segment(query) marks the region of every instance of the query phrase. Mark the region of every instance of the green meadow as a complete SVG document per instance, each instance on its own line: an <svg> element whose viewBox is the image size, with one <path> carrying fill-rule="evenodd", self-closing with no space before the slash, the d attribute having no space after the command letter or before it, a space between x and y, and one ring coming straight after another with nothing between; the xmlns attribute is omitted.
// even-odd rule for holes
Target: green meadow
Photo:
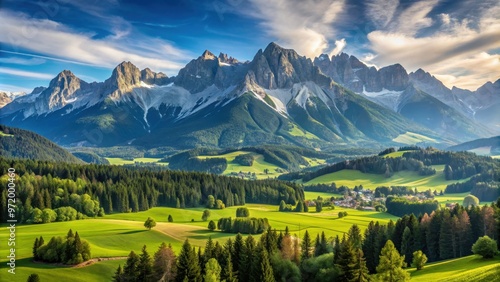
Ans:
<svg viewBox="0 0 500 282"><path fill-rule="evenodd" d="M74 231L78 231L81 237L89 242L93 258L124 257L132 250L139 252L142 246L146 244L151 255L162 242L171 244L178 253L184 240L188 237L193 245L203 247L210 236L215 240L222 242L236 235L207 230L208 221L202 221L201 218L204 208L179 209L166 207L156 207L144 212L113 214L100 218L66 222L58 222L46 224L29 224L17 226L16 235L16 249L17 263L15 279L10 281L24 281L32 273L38 273L43 281L66 281L67 277L76 277L73 281L103 281L104 277L111 278L118 264L123 264L124 260L108 260L96 262L89 266L78 268L31 262L32 248L34 239L42 235L47 243L54 236L65 236L70 228ZM267 217L273 229L283 230L288 226L291 232L301 237L307 229L313 238L324 230L327 237L344 234L354 224L358 224L363 232L371 220L386 223L390 220L398 220L395 216L385 213L361 211L336 207L332 210L326 208L320 213L316 213L313 208L310 213L283 213L278 211L278 207L273 205L247 204L251 217ZM220 217L235 217L237 207L231 207L221 210L211 210L211 216L209 220L217 221ZM157 222L157 226L150 231L146 230L143 225L146 217L153 217ZM307 193L307 198L315 198L319 195L326 197L334 194L322 193ZM0 238L7 238L8 230L3 227L0 231ZM341 219L337 218L340 211L348 211L348 216ZM6 260L3 255L0 261L3 271L8 271L5 267ZM168 215L172 215L174 222L170 224L167 220Z"/></svg>
<svg viewBox="0 0 500 282"><path fill-rule="evenodd" d="M330 183L335 182L337 186L344 185L352 188L357 185L363 185L364 188L373 189L380 186L404 186L415 187L418 191L422 191L430 189L440 191L445 189L447 185L454 183L467 181L469 179L455 180L446 180L443 173L444 165L431 166L436 169L436 174L429 176L420 176L418 172L410 171L404 171L396 172L392 177L387 178L383 175L377 174L365 173L355 170L343 170L336 172L323 175L306 182L304 185L309 185L323 183Z"/></svg>
<svg viewBox="0 0 500 282"><path fill-rule="evenodd" d="M112 166L113 165L120 165L133 164L137 162L142 163L154 163L160 165L167 165L167 163L162 162L158 162L162 159L158 158L135 158L132 160L128 160L121 158L106 158Z"/></svg>
<svg viewBox="0 0 500 282"><path fill-rule="evenodd" d="M428 264L421 271L416 271L414 268L409 270L411 274L411 280L416 282L420 281L425 282L434 281L432 282L444 281L449 282L468 281L487 282L500 281L500 257L489 259L484 259L479 256L472 255L470 256L433 263Z"/></svg>
<svg viewBox="0 0 500 282"><path fill-rule="evenodd" d="M253 153L248 151L236 151L230 153L218 155L211 156L203 155L197 157L201 159L214 158L225 158L227 161L227 169L223 173L224 175L228 175L232 173L237 173L242 172L249 173L255 173L258 179L273 178L281 175L275 170L279 167L264 160L264 156L260 154L255 154L255 159L252 166L244 166L234 161L237 156L244 154ZM265 168L269 170L268 174L264 173Z"/></svg>

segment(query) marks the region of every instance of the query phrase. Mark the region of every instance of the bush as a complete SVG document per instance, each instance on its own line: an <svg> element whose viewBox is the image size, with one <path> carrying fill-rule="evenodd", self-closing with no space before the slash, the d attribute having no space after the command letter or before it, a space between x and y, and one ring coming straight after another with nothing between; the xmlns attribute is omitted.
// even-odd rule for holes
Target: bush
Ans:
<svg viewBox="0 0 500 282"><path fill-rule="evenodd" d="M471 206L475 207L478 206L479 206L479 199L473 195L468 195L464 198L463 202L463 206L467 208Z"/></svg>
<svg viewBox="0 0 500 282"><path fill-rule="evenodd" d="M495 256L498 252L497 245L496 241L487 236L484 236L484 237L477 238L479 239L472 245L472 250L474 254L480 255L484 258L491 258Z"/></svg>
<svg viewBox="0 0 500 282"><path fill-rule="evenodd" d="M426 255L420 250L413 252L413 258L412 267L414 267L418 270L422 270L424 267L424 266L428 259Z"/></svg>
<svg viewBox="0 0 500 282"><path fill-rule="evenodd" d="M241 208L237 208L236 213L236 217L248 217L250 216L250 212L249 212L248 208L244 207L239 207Z"/></svg>

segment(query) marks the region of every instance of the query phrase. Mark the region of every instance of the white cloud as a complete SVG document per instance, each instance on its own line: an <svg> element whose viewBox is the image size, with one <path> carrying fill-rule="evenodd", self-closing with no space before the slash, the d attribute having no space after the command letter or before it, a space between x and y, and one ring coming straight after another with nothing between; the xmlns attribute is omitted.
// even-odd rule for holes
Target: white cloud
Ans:
<svg viewBox="0 0 500 282"><path fill-rule="evenodd" d="M0 73L16 76L26 77L30 78L39 79L52 79L54 75L41 73L27 71L23 71L10 68L0 67Z"/></svg>
<svg viewBox="0 0 500 282"><path fill-rule="evenodd" d="M367 1L366 6L366 14L369 19L375 24L377 28L382 28L386 27L393 18L399 4L399 0L374 0L370 1Z"/></svg>
<svg viewBox="0 0 500 282"><path fill-rule="evenodd" d="M456 86L473 90L488 81L495 81L500 77L500 73L498 48L500 48L500 19L496 15L500 14L500 5L483 12L478 21L473 19L464 18L460 19L454 18L449 14L441 14L437 16L440 24L435 31L421 36L417 35L421 30L436 24L429 15L437 1L425 1L412 4L409 8L400 12L398 17L394 18L387 28L373 31L367 35L371 49L376 55L369 61L380 66L401 63L409 72L421 68L433 74L437 77L443 79L443 83L449 87Z"/></svg>
<svg viewBox="0 0 500 282"><path fill-rule="evenodd" d="M121 30L114 27L114 34L108 37L100 39L93 38L94 34L79 32L59 23L45 19L33 19L22 13L14 13L3 9L0 13L2 20L0 27L0 43L10 45L11 49L22 49L47 56L69 61L74 61L104 67L113 67L123 61L130 61L142 68L149 67L155 70L170 73L179 69L184 66L180 62L185 61L188 56L186 52L175 47L168 42L157 38L148 37L139 33L135 33L131 36L132 31L128 29Z"/></svg>
<svg viewBox="0 0 500 282"><path fill-rule="evenodd" d="M27 59L18 57L2 57L4 58L0 58L0 63L8 64L25 65L38 65L42 64L46 62L46 60L41 58L31 58Z"/></svg>
<svg viewBox="0 0 500 282"><path fill-rule="evenodd" d="M342 51L345 47L347 44L344 38L343 39L335 41L335 48L330 52L329 57L334 56L342 52Z"/></svg>
<svg viewBox="0 0 500 282"><path fill-rule="evenodd" d="M248 15L261 20L261 25L264 31L270 36L277 39L277 43L293 48L300 54L310 57L314 57L326 52L329 53L336 48L340 48L342 42L339 42L336 47L330 46L329 39L334 37L333 23L337 20L339 15L344 9L344 1L334 1L318 0L313 2L296 0L292 1L288 0L250 0L254 8L243 12Z"/></svg>

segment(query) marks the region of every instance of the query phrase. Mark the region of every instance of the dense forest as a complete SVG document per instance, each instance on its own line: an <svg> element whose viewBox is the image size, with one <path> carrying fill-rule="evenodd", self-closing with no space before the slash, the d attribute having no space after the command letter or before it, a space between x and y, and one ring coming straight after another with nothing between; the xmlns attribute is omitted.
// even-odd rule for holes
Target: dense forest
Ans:
<svg viewBox="0 0 500 282"><path fill-rule="evenodd" d="M0 152L3 157L26 159L32 159L61 162L82 163L83 162L56 144L42 136L32 132L16 128L11 128L0 124Z"/></svg>
<svg viewBox="0 0 500 282"><path fill-rule="evenodd" d="M250 235L245 238L240 234L222 244L209 238L203 251L194 247L186 240L178 256L163 243L152 259L145 246L140 255L131 252L123 268L119 265L114 277L114 281L157 281L159 277L164 277L166 281L243 281L247 282L278 281L375 281L409 281L409 275L403 268L411 266L422 269L427 261L433 262L441 260L466 256L475 253L474 242L498 240L500 235L500 200L489 206L467 208L457 205L452 209L444 209L420 216L406 215L396 221L384 225L371 221L363 235L357 225L353 225L343 237L327 238L324 233L313 239L306 230L301 240L296 234L292 234L287 230L278 232L269 228L258 240ZM494 245L493 254L498 247Z"/></svg>
<svg viewBox="0 0 500 282"><path fill-rule="evenodd" d="M400 150L413 149L403 153L402 157L390 158L386 158L379 156L366 157L353 160L343 161L330 166L325 167L313 172L300 172L284 174L278 177L278 179L285 180L290 180L301 179L305 182L325 174L336 172L345 169L359 170L364 173L384 174L388 179L396 172L404 170L416 171L422 176L435 174L435 170L430 166L435 165L445 165L444 174L446 180L456 180L465 179L470 177L470 179L461 183L451 184L446 187L445 193L457 193L470 192L482 201L495 201L500 195L500 160L490 158L466 152L451 152L441 151L431 148L415 150L412 146L408 148L400 148ZM306 186L306 190L338 193L338 189L345 189L345 187L336 187L335 184L318 184L320 185ZM380 153L383 156L395 150L387 149Z"/></svg>
<svg viewBox="0 0 500 282"><path fill-rule="evenodd" d="M247 203L279 204L282 199L287 203L295 205L297 201L305 199L303 189L296 184L273 180L246 181L241 179L194 172L166 171L151 171L144 169L130 169L121 167L90 164L85 165L26 160L0 158L0 173L5 176L0 179L1 191L0 220L6 220L7 172L10 167L15 168L17 191L17 213L21 222L38 221L35 217L41 211L48 219L41 222L60 221L70 218L82 218L86 216L98 216L104 213L144 211L156 206L185 207L195 207L205 205L210 195L228 207Z"/></svg>
<svg viewBox="0 0 500 282"><path fill-rule="evenodd" d="M292 171L300 169L300 166L308 166L309 164L303 157L318 158L330 158L334 155L328 153L318 152L313 150L291 146L272 146L266 145L257 147L246 147L237 149L221 150L202 148L195 149L179 153L164 159L161 161L169 162L169 167L173 169L195 171L210 171L214 173L219 173L223 172L225 168L221 170L222 167L227 164L224 159L216 158L211 158L211 160L218 159L212 163L202 163L197 157L201 155L215 156L229 153L237 151L251 152L238 157L234 160L243 165L251 166L253 162L255 153L263 155L265 161L273 164L281 168Z"/></svg>

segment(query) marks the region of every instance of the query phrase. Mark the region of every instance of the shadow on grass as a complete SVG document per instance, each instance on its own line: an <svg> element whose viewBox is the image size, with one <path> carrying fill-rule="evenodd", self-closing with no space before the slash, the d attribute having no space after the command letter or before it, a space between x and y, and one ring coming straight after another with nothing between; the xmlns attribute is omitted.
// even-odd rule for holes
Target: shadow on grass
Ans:
<svg viewBox="0 0 500 282"><path fill-rule="evenodd" d="M148 231L149 230L132 230L130 231L118 233L119 234L131 234L140 233Z"/></svg>

